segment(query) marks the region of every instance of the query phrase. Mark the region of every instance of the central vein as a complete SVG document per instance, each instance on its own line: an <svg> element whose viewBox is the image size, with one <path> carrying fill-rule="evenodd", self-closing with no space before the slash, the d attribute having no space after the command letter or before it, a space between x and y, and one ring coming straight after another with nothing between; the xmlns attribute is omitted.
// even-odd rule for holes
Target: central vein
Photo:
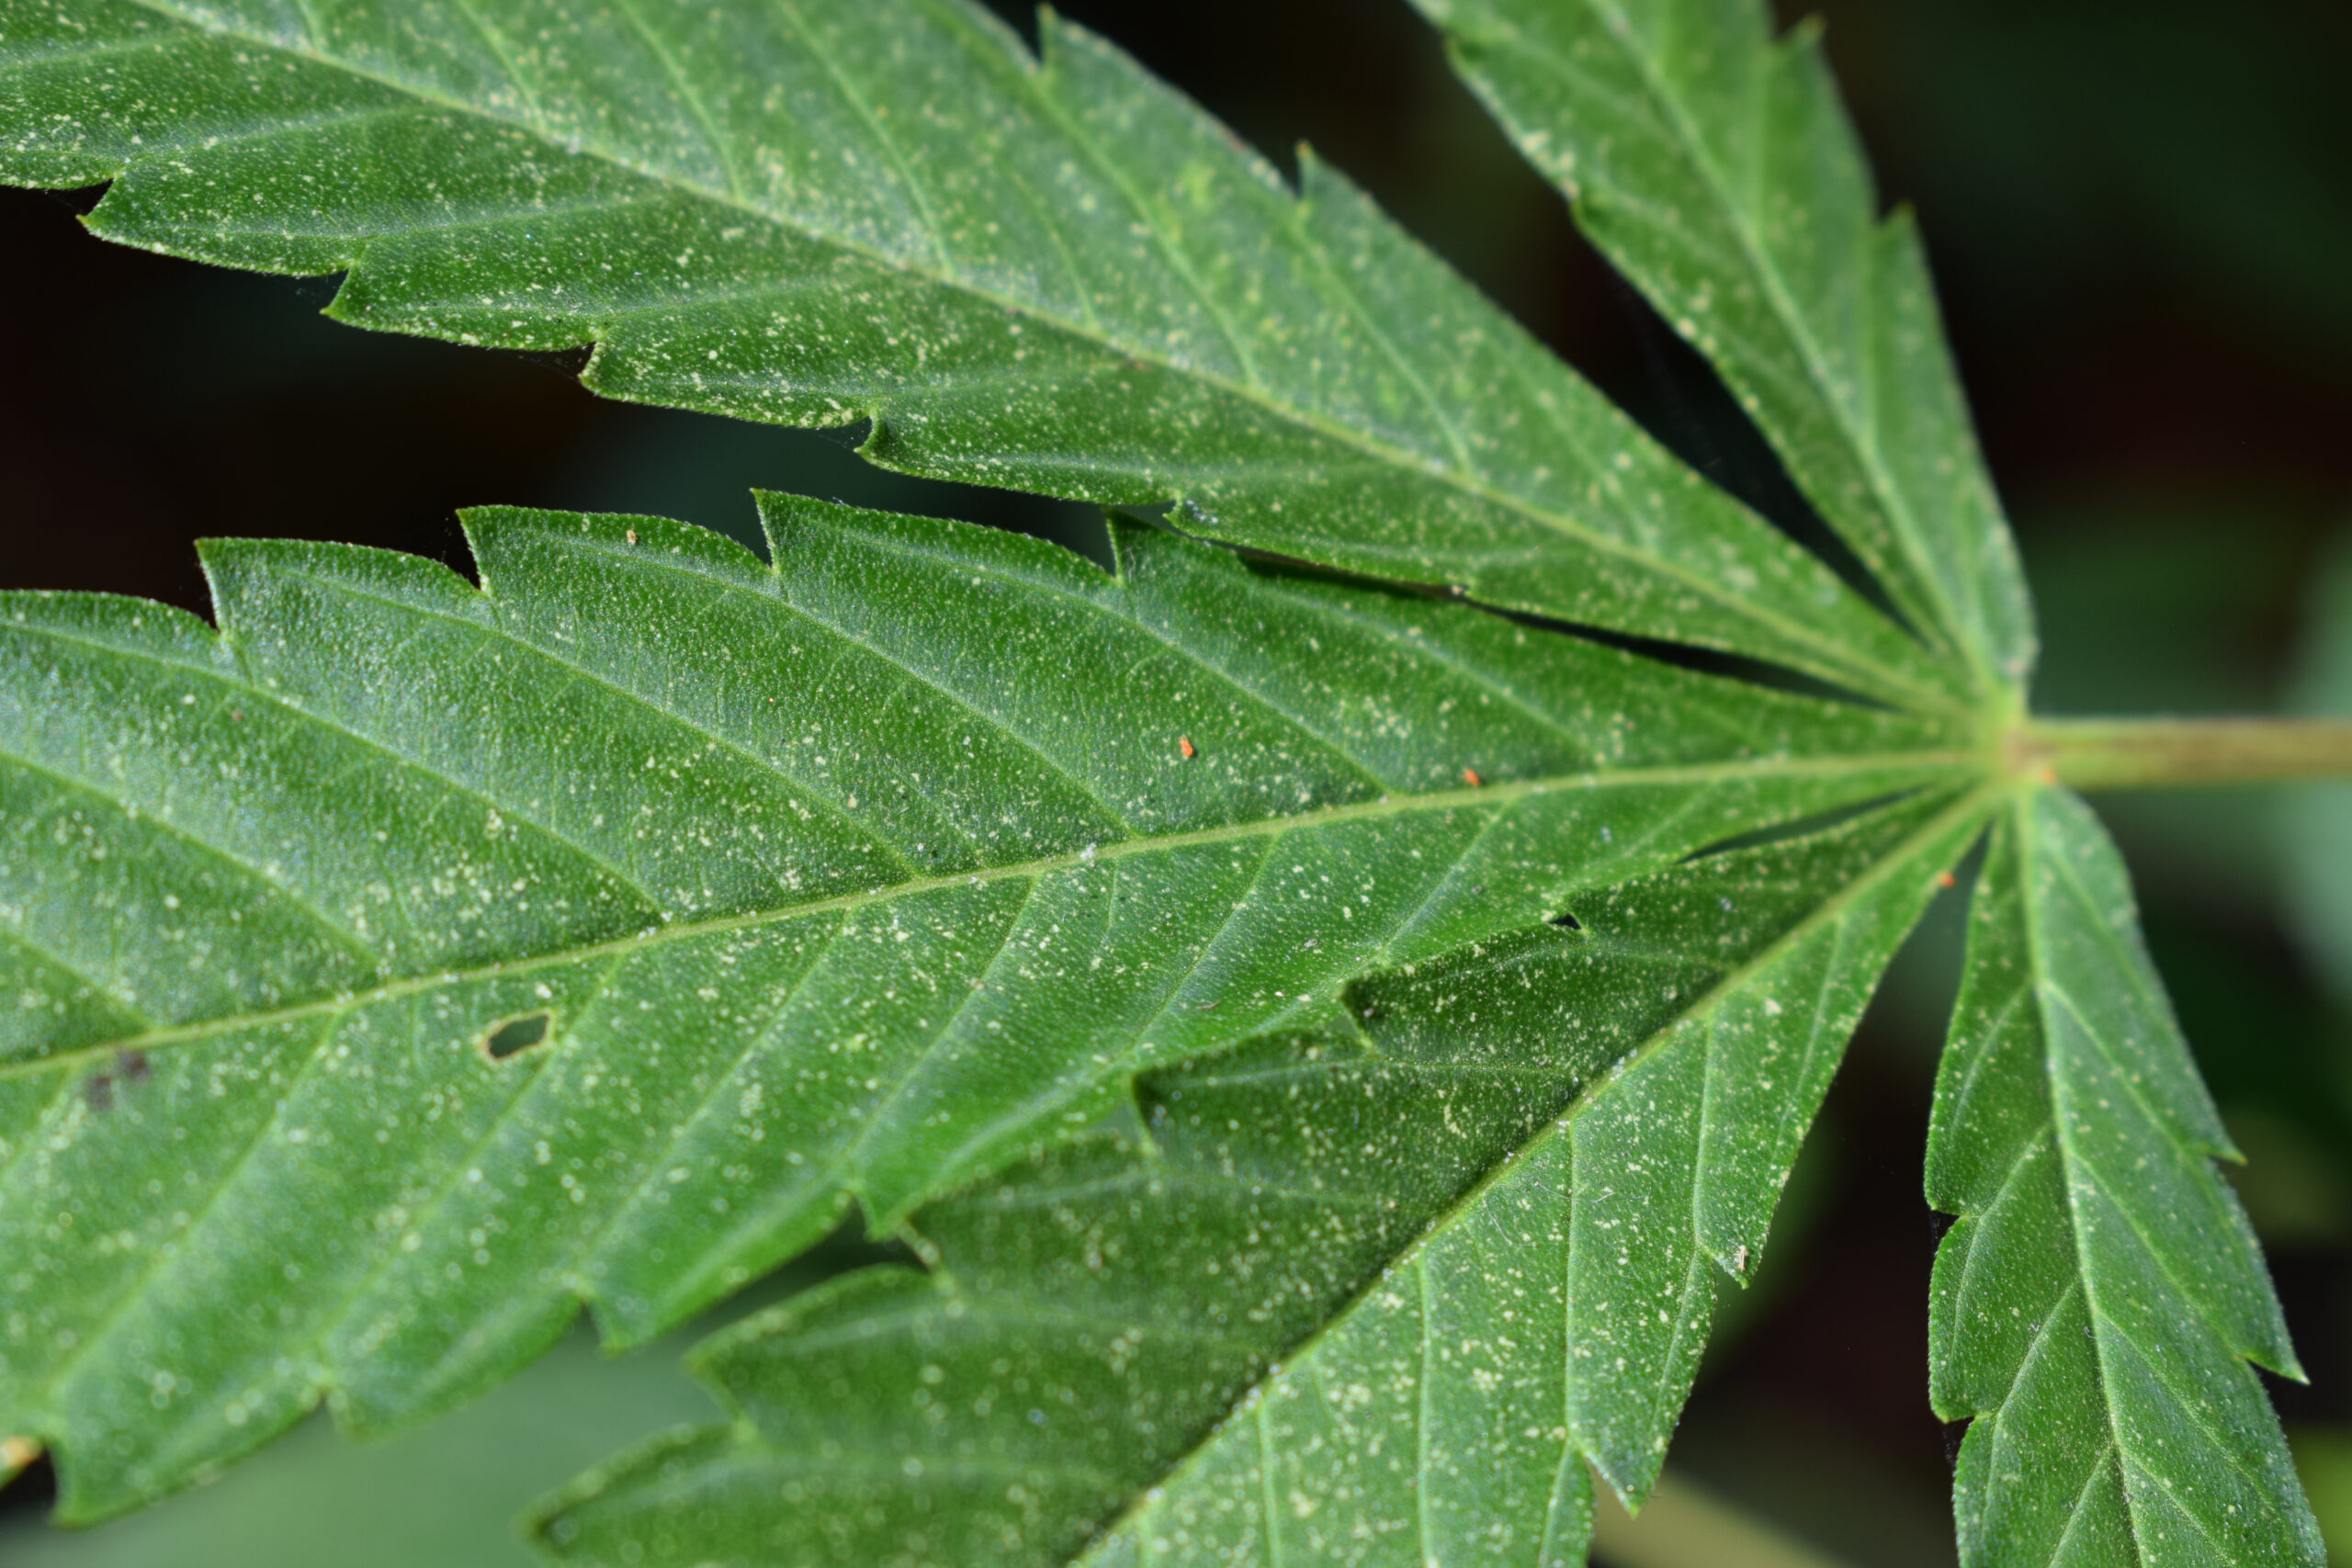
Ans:
<svg viewBox="0 0 2352 1568"><path fill-rule="evenodd" d="M1940 750L1809 758L1780 757L1737 761L1597 771L1354 802L1288 816L1113 842L968 872L914 879L804 903L661 926L604 941L459 969L401 977L365 990L340 993L286 1007L168 1025L28 1061L0 1065L0 1082L71 1070L124 1049L154 1050L244 1029L266 1027L474 981L626 956L684 942L860 908L934 891L1028 878L1142 855L1429 812L1495 808L1544 795L1668 784L1702 784L1739 780L1973 769L1982 761L1969 750Z"/></svg>

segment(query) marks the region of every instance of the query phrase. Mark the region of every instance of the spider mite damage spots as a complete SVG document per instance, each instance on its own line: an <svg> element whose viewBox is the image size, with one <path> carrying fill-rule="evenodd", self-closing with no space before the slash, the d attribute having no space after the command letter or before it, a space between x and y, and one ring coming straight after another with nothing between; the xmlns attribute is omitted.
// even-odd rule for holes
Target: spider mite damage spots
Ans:
<svg viewBox="0 0 2352 1568"><path fill-rule="evenodd" d="M544 1043L551 1032L552 1018L548 1012L539 1011L504 1020L492 1026L478 1043L480 1049L492 1061L502 1061Z"/></svg>
<svg viewBox="0 0 2352 1568"><path fill-rule="evenodd" d="M1462 776L1465 784L1470 787L1476 789L1483 786L1483 777L1474 769L1465 766L1462 771Z"/></svg>
<svg viewBox="0 0 2352 1568"><path fill-rule="evenodd" d="M106 1113L116 1105L119 1087L128 1089L145 1082L152 1075L152 1066L145 1052L135 1049L125 1049L116 1052L110 1069L94 1073L84 1084L85 1102L94 1113Z"/></svg>

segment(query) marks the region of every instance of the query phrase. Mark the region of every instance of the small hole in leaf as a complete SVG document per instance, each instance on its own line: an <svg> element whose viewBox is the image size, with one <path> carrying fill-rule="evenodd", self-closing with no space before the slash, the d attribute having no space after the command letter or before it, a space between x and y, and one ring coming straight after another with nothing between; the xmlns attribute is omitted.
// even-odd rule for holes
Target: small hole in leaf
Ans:
<svg viewBox="0 0 2352 1568"><path fill-rule="evenodd" d="M481 1042L481 1050L493 1060L503 1060L541 1043L548 1037L551 1025L551 1014L541 1011L507 1020L492 1027Z"/></svg>
<svg viewBox="0 0 2352 1568"><path fill-rule="evenodd" d="M1571 913L1564 911L1549 918L1548 923L1555 927L1571 931L1581 931L1583 928L1580 921Z"/></svg>

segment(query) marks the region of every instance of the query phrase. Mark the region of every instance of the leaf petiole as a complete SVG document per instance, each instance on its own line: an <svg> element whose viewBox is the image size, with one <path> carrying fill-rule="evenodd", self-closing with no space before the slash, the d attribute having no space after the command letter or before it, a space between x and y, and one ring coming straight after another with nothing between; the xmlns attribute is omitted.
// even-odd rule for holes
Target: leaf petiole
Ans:
<svg viewBox="0 0 2352 1568"><path fill-rule="evenodd" d="M2352 776L2352 720L2252 717L2031 720L2009 729L2003 742L2004 761L2010 774L2090 789L2263 782Z"/></svg>

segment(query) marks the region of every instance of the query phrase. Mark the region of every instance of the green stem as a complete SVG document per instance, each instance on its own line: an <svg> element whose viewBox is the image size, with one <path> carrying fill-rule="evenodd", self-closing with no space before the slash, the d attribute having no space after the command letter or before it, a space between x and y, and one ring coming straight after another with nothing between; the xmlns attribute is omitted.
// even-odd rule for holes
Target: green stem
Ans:
<svg viewBox="0 0 2352 1568"><path fill-rule="evenodd" d="M2032 720L2008 731L2004 745L2010 773L2091 789L2352 777L2352 719L2228 718L2117 720L2104 719Z"/></svg>

